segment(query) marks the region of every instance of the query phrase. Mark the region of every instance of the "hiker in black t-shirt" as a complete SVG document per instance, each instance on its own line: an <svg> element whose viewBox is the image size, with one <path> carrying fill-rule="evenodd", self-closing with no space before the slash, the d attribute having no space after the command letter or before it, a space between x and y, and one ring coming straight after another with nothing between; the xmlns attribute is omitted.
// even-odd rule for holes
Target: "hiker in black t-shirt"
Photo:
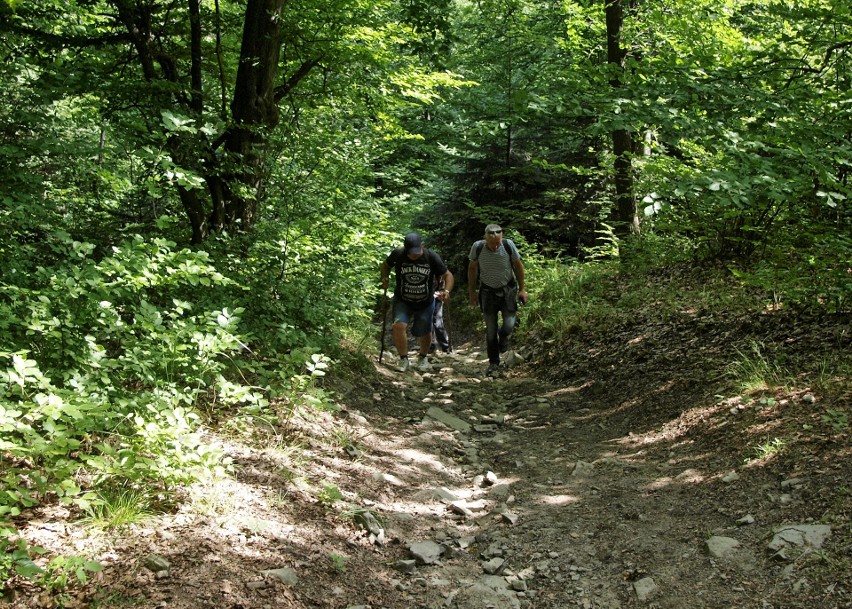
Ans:
<svg viewBox="0 0 852 609"><path fill-rule="evenodd" d="M389 274L391 269L395 270L396 283L394 292L392 337L400 358L398 370L403 372L409 369L407 327L413 320L412 333L419 343L418 369L423 372L432 369L428 357L432 339L432 326L436 297L435 285L439 278L444 282L444 288L436 293L442 302L448 302L455 278L436 253L424 247L421 237L415 233L409 233L405 238L403 247L394 249L381 266L382 287L386 290L389 284Z"/></svg>

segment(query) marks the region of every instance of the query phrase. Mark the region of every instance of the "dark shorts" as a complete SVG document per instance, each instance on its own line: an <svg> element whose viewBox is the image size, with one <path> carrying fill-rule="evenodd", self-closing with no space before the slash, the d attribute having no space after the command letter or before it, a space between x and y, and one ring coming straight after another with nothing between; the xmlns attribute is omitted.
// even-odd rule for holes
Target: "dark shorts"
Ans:
<svg viewBox="0 0 852 609"><path fill-rule="evenodd" d="M434 298L429 305L419 308L412 307L400 300L395 298L393 305L393 313L394 323L403 323L407 324L413 321L412 332L413 336L420 337L429 334L432 330L433 317L435 304Z"/></svg>

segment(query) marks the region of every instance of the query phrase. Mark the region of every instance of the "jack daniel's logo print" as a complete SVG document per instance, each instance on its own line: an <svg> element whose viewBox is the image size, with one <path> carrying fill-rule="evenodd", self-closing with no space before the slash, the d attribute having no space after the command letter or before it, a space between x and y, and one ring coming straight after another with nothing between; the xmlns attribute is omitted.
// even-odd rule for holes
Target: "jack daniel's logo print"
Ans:
<svg viewBox="0 0 852 609"><path fill-rule="evenodd" d="M402 264L401 270L402 278L402 299L412 302L421 302L426 300L431 294L429 283L430 273L430 268L429 264L411 263Z"/></svg>

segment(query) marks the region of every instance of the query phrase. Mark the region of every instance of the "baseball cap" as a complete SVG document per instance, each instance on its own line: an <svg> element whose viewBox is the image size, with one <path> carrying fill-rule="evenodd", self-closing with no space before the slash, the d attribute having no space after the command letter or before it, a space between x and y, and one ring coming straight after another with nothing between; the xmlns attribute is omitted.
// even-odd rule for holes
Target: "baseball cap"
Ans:
<svg viewBox="0 0 852 609"><path fill-rule="evenodd" d="M421 237L416 233L410 233L406 235L404 242L404 253L407 255L413 255L418 256L423 253L422 241Z"/></svg>

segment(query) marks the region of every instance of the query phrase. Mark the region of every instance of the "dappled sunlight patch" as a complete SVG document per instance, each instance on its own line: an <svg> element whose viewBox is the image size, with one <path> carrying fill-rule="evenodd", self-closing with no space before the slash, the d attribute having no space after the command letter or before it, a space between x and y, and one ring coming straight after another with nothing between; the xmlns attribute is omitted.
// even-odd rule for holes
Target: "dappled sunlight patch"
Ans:
<svg viewBox="0 0 852 609"><path fill-rule="evenodd" d="M708 475L697 469L689 468L675 475L671 476L667 475L656 478L648 483L639 487L639 490L649 493L667 489L673 486L678 486L704 484L714 479L717 476Z"/></svg>
<svg viewBox="0 0 852 609"><path fill-rule="evenodd" d="M602 467L617 468L634 467L638 464L642 464L642 460L634 457L638 457L640 454L638 453L631 456L618 455L620 456L603 456L593 461L592 464L597 468Z"/></svg>
<svg viewBox="0 0 852 609"><path fill-rule="evenodd" d="M675 479L678 483L685 484L700 484L707 481L707 476L699 470L690 468L688 468L677 475Z"/></svg>
<svg viewBox="0 0 852 609"><path fill-rule="evenodd" d="M198 483L191 485L188 489L188 502L181 507L181 512L217 518L232 514L248 506L262 506L266 503L253 484L242 483L232 479L222 479L209 483Z"/></svg>
<svg viewBox="0 0 852 609"><path fill-rule="evenodd" d="M676 483L675 478L668 476L662 476L664 477L657 478L646 484L639 487L640 490L644 492L655 492L666 489L668 487Z"/></svg>
<svg viewBox="0 0 852 609"><path fill-rule="evenodd" d="M447 468L438 456L434 454L435 440L420 437L384 435L375 433L361 445L362 455L349 461L347 465L354 475L359 475L364 479L373 479L375 483L400 487L417 484L425 478L438 474L447 474ZM419 443L423 446L412 446ZM341 463L346 461L341 458Z"/></svg>
<svg viewBox="0 0 852 609"><path fill-rule="evenodd" d="M681 382L681 380L676 378L675 379L671 379L661 384L657 387L651 390L651 394L659 394L669 392Z"/></svg>
<svg viewBox="0 0 852 609"><path fill-rule="evenodd" d="M68 524L62 515L57 518L39 518L31 520L19 528L20 536L31 544L39 546L57 554L68 551L70 543L76 546L78 551L83 542L73 543L74 538L86 536L91 539L85 543L101 547L108 541L104 532L96 530L84 535L83 530L89 528L79 525Z"/></svg>
<svg viewBox="0 0 852 609"><path fill-rule="evenodd" d="M726 422L714 420L723 408L717 405L699 406L683 411L681 415L663 424L658 430L640 434L632 434L622 439L625 446L636 447L654 444L664 441L671 442L675 440L684 438L696 428L700 427L717 426Z"/></svg>
<svg viewBox="0 0 852 609"><path fill-rule="evenodd" d="M588 381L579 385L560 387L552 391L541 394L545 397L553 399L568 394L573 394L588 388L592 385L593 381Z"/></svg>
<svg viewBox="0 0 852 609"><path fill-rule="evenodd" d="M780 419L776 419L749 425L744 428L744 433L749 436L765 436L775 434L779 429L783 429L785 425L785 420L778 418Z"/></svg>
<svg viewBox="0 0 852 609"><path fill-rule="evenodd" d="M644 450L638 450L628 453L616 453L607 451L592 462L596 466L603 466L621 467L633 469L643 466L647 463L647 455ZM615 442L620 442L622 439L616 439Z"/></svg>
<svg viewBox="0 0 852 609"><path fill-rule="evenodd" d="M713 453L706 452L702 453L690 454L674 456L667 461L671 465L678 465L694 463L702 463L707 462L713 459L715 455ZM673 449L678 447L683 445L676 445Z"/></svg>
<svg viewBox="0 0 852 609"><path fill-rule="evenodd" d="M366 446L365 457L355 462L352 466L357 470L361 470L367 474L385 479L389 476L398 482L394 485L415 484L425 477L447 472L447 468L438 455L428 451L435 448L436 439L404 437L402 438L389 438L381 447L374 447ZM412 439L422 442L423 447L412 447Z"/></svg>
<svg viewBox="0 0 852 609"><path fill-rule="evenodd" d="M446 469L445 465L441 462L440 458L435 455L414 449L400 449L394 452L396 459L396 475L411 474L414 480L423 478L423 468L427 469L433 472L441 472Z"/></svg>
<svg viewBox="0 0 852 609"><path fill-rule="evenodd" d="M412 510L417 513L423 513L444 514L447 510L447 506L452 503L457 501L463 503L472 498L471 494L466 492L462 489L450 487L439 487L425 486L409 495L406 500L402 501L397 500L393 503L397 508L401 508L405 511Z"/></svg>
<svg viewBox="0 0 852 609"><path fill-rule="evenodd" d="M581 503L581 498L575 495L563 494L548 495L544 494L538 497L537 503L541 505L558 507L561 506L575 505Z"/></svg>

